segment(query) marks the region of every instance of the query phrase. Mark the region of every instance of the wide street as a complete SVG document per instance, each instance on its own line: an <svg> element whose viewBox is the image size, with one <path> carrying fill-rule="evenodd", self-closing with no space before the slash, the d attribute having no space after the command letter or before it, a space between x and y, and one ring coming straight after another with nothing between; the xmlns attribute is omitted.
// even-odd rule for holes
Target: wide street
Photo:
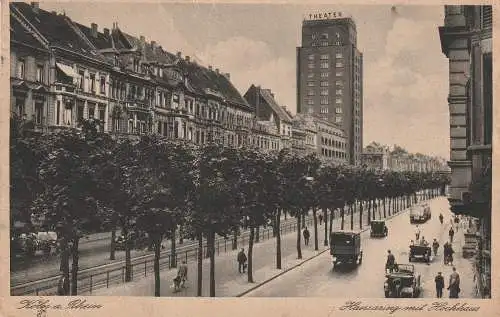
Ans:
<svg viewBox="0 0 500 317"><path fill-rule="evenodd" d="M349 270L339 268L332 271L332 259L328 251L323 254L246 295L250 297L341 297L384 298L383 286L385 278L384 269L387 252L390 248L396 258L397 263L408 263L409 243L414 237L415 227L409 223L409 213L405 212L387 221L389 232L388 238L369 238L369 231L362 233L363 263L359 267ZM446 197L440 197L431 201L432 218L424 224L420 225L422 235L429 241L436 237L441 245L436 258L428 265L422 262L411 262L415 267L416 272L422 275L423 290L421 297L428 298L435 297L434 277L438 271L442 272L445 278L445 285L447 286L452 267L443 265L442 246L447 239L451 215ZM455 233L453 245L455 251L454 264L461 277L461 297L469 298L473 297L473 276L471 262L463 258L461 250L463 238L463 229ZM442 226L438 219L439 212L443 214L445 220ZM444 297L448 296L445 288Z"/></svg>

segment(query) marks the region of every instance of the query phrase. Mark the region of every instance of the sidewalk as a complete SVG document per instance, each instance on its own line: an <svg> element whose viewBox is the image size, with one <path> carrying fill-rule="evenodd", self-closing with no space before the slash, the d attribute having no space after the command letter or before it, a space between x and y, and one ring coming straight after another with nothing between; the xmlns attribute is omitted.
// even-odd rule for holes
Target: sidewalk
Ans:
<svg viewBox="0 0 500 317"><path fill-rule="evenodd" d="M317 256L322 253L328 251L328 247L323 246L325 222L320 226L318 221L318 251L314 251L314 230L313 226L308 227L311 234L309 245L305 246L302 238L302 260L297 259L296 242L296 232L284 233L281 238L282 270L276 269L276 242L275 238L254 244L253 255L253 271L254 283L247 283L247 274L238 274L236 259L237 254L243 246L248 253L248 242L239 245L237 250L215 257L215 263L216 297L232 297L237 296L254 288ZM150 273L147 277L127 283L93 291L90 295L103 296L154 296L154 277ZM187 263L189 279L186 283L186 288L174 294L171 287L173 278L177 275L176 270L160 271L161 296L186 297L195 297L197 290L197 261ZM210 263L208 259L203 259L203 296L209 296L209 277ZM359 213L354 213L354 229L359 230ZM340 218L335 218L334 223L334 230L340 230ZM350 215L346 215L344 229L350 228ZM366 230L366 213L364 213L363 226ZM83 293L80 295L89 295Z"/></svg>

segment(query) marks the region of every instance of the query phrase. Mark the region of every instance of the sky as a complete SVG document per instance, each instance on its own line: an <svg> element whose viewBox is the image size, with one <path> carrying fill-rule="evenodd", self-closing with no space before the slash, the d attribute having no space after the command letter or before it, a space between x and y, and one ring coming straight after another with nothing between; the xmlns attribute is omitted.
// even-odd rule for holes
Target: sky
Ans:
<svg viewBox="0 0 500 317"><path fill-rule="evenodd" d="M364 62L363 95L363 141L365 146L373 141L389 145L398 144L413 152L434 155L449 159L449 117L447 100L448 92L448 61L441 51L438 29L444 22L444 6L334 5L263 4L137 3L114 3L96 2L92 3L42 2L39 7L49 11L65 12L72 20L89 26L93 22L98 24L99 31L106 27L111 29L114 21L123 31L136 36L144 35L147 41L155 41L169 52L175 53L179 51L206 66L210 65L231 74L231 80L242 96L252 83L272 90L277 101L292 112L296 113L296 47L301 46L301 25L304 15L308 13L339 11L350 14L357 25L358 47L363 54Z"/></svg>

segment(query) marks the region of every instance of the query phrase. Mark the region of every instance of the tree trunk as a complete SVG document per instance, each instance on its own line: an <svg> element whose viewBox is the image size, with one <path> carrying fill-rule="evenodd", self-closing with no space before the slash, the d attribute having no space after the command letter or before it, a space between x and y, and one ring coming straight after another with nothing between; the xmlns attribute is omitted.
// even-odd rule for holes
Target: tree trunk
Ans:
<svg viewBox="0 0 500 317"><path fill-rule="evenodd" d="M61 271L64 278L63 290L64 296L66 296L70 294L70 290L69 263L70 252L68 244L68 241L66 237L62 237L61 242L60 240L61 254L60 271Z"/></svg>
<svg viewBox="0 0 500 317"><path fill-rule="evenodd" d="M324 227L324 246L328 246L328 210L327 208L323 208Z"/></svg>
<svg viewBox="0 0 500 317"><path fill-rule="evenodd" d="M253 249L254 242L255 236L255 229L252 223L249 227L250 230L249 235L248 255L248 264L247 271L248 281L249 283L253 283L252 261Z"/></svg>
<svg viewBox="0 0 500 317"><path fill-rule="evenodd" d="M76 296L78 292L78 284L77 276L78 278L79 254L78 248L79 246L79 237L74 237L71 249L72 257L71 281L71 296Z"/></svg>
<svg viewBox="0 0 500 317"><path fill-rule="evenodd" d="M296 218L297 218L297 239L296 243L297 253L298 259L302 259L301 246L301 223L302 215L298 214Z"/></svg>
<svg viewBox="0 0 500 317"><path fill-rule="evenodd" d="M287 218L287 212L288 211L284 210L284 219L286 222Z"/></svg>
<svg viewBox="0 0 500 317"><path fill-rule="evenodd" d="M160 263L161 243L162 242L161 235L157 235L154 239L154 249L155 253L154 262L154 276L155 278L154 283L155 293L154 297L160 297ZM175 241L175 234L172 239L172 241Z"/></svg>
<svg viewBox="0 0 500 317"><path fill-rule="evenodd" d="M260 226L257 226L255 230L255 243L258 243L260 240Z"/></svg>
<svg viewBox="0 0 500 317"><path fill-rule="evenodd" d="M211 231L209 235L209 245L210 265L210 297L215 297L215 251L214 253L215 247L215 232Z"/></svg>
<svg viewBox="0 0 500 317"><path fill-rule="evenodd" d="M343 206L341 210L341 230L344 230L345 216L345 207Z"/></svg>
<svg viewBox="0 0 500 317"><path fill-rule="evenodd" d="M315 242L314 240L315 247L315 251L319 250L318 243L318 234L317 213L316 208L313 208L313 218L314 232L314 236Z"/></svg>
<svg viewBox="0 0 500 317"><path fill-rule="evenodd" d="M359 222L360 230L364 229L363 228L363 218L362 220L363 214L363 201L360 201L360 209Z"/></svg>
<svg viewBox="0 0 500 317"><path fill-rule="evenodd" d="M278 208L275 222L276 232L276 266L277 270L282 268L281 261L281 230L280 225L281 209L279 209Z"/></svg>
<svg viewBox="0 0 500 317"><path fill-rule="evenodd" d="M351 203L349 207L350 213L351 227L350 225L351 230L354 230L354 213L353 206Z"/></svg>
<svg viewBox="0 0 500 317"><path fill-rule="evenodd" d="M372 224L371 223L373 210L372 212L372 204L370 198L368 201L368 217L367 215L368 225Z"/></svg>
<svg viewBox="0 0 500 317"><path fill-rule="evenodd" d="M129 238L129 232L128 228L124 227L123 229L123 233L125 237L125 242L124 240L125 246L125 281L129 283L132 279L132 273L131 256L131 252L130 248L131 246L131 242Z"/></svg>
<svg viewBox="0 0 500 317"><path fill-rule="evenodd" d="M111 236L110 251L110 255L109 259L111 260L115 260L115 256L116 240L116 227L114 224L111 231Z"/></svg>
<svg viewBox="0 0 500 317"><path fill-rule="evenodd" d="M170 263L171 261L170 266L173 268L177 267L177 263L176 244L176 231L175 226L172 230L171 234L172 234L171 238L171 242ZM161 240L160 243L161 244ZM161 249L161 245L160 246Z"/></svg>
<svg viewBox="0 0 500 317"><path fill-rule="evenodd" d="M232 240L232 250L236 250L237 248L238 233L239 229L237 228L236 227L233 231Z"/></svg>
<svg viewBox="0 0 500 317"><path fill-rule="evenodd" d="M330 236L333 231L333 224L335 216L335 208L333 208L333 210L332 208L330 212L329 225L329 235L330 233Z"/></svg>
<svg viewBox="0 0 500 317"><path fill-rule="evenodd" d="M377 211L378 211L379 219L382 219L382 210L380 204L380 199L376 199Z"/></svg>
<svg viewBox="0 0 500 317"><path fill-rule="evenodd" d="M202 296L202 283L203 263L203 237L202 233L199 233L197 238L198 238L198 256L197 277L197 295L198 297Z"/></svg>
<svg viewBox="0 0 500 317"><path fill-rule="evenodd" d="M184 234L184 225L181 224L179 227L179 244L181 245L183 244Z"/></svg>

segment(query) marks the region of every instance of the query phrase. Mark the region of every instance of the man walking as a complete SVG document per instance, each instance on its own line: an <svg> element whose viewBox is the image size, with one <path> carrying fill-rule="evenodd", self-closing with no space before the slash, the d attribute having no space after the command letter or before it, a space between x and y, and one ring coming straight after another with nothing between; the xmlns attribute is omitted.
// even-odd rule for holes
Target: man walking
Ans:
<svg viewBox="0 0 500 317"><path fill-rule="evenodd" d="M304 242L305 240L305 245L307 246L309 242L310 234L307 228L308 227L306 227L303 232Z"/></svg>
<svg viewBox="0 0 500 317"><path fill-rule="evenodd" d="M454 232L453 227L454 226L451 226L449 232L450 243L453 243Z"/></svg>
<svg viewBox="0 0 500 317"><path fill-rule="evenodd" d="M392 254L390 250L386 251L388 252L386 263L386 272L392 273L394 271L395 263L395 258L393 254Z"/></svg>
<svg viewBox="0 0 500 317"><path fill-rule="evenodd" d="M239 252L237 256L238 268L239 273L245 273L247 257L245 254L243 247L240 252Z"/></svg>
<svg viewBox="0 0 500 317"><path fill-rule="evenodd" d="M457 268L453 267L453 271L450 275L450 279L448 288L447 288L449 291L449 298L458 298L460 291L460 279L459 275L456 271L456 269Z"/></svg>
<svg viewBox="0 0 500 317"><path fill-rule="evenodd" d="M420 234L420 230L418 225L416 225L415 234L416 238L415 241L419 241Z"/></svg>
<svg viewBox="0 0 500 317"><path fill-rule="evenodd" d="M442 298L443 291L444 285L444 277L443 277L441 272L438 272L438 274L435 278L436 294L437 298Z"/></svg>
<svg viewBox="0 0 500 317"><path fill-rule="evenodd" d="M321 227L323 220L323 215L321 214L320 213L318 217L319 219L319 224Z"/></svg>

